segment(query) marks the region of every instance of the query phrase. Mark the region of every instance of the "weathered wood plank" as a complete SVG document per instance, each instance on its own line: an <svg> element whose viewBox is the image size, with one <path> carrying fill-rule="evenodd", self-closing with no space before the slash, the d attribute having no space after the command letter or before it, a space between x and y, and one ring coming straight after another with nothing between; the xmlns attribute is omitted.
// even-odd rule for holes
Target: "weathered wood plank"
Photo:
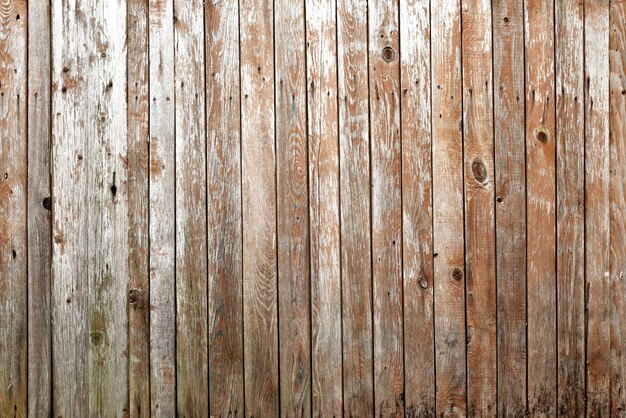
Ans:
<svg viewBox="0 0 626 418"><path fill-rule="evenodd" d="M371 176L372 200L372 255L374 327L374 383L375 413L379 416L403 416L404 410L403 295L402 272L402 211L401 186L400 92L398 3L394 1L369 0L368 4L369 44L369 80Z"/></svg>
<svg viewBox="0 0 626 418"><path fill-rule="evenodd" d="M28 383L30 388L28 396L28 416L34 417L51 415L52 369L50 294L51 278L51 181L50 148L51 144L50 131L50 82L51 58L50 39L51 35L50 2L33 2L29 4L28 17L28 86L29 90L28 105L28 272L28 361Z"/></svg>
<svg viewBox="0 0 626 418"><path fill-rule="evenodd" d="M557 325L558 369L558 413L567 416L583 416L585 409L585 374L584 247L584 105L583 3L574 1L555 3L556 117L556 140L557 246L557 303L558 321Z"/></svg>
<svg viewBox="0 0 626 418"><path fill-rule="evenodd" d="M0 10L0 197L0 388L0 415L23 417L27 414L27 373L29 368L27 362L28 324L27 297L27 266L28 262L27 245L27 156L27 99L26 95L27 73L27 17L26 1L4 1Z"/></svg>
<svg viewBox="0 0 626 418"><path fill-rule="evenodd" d="M524 105L524 56L520 52L524 47L523 3L516 0L494 1L492 6L494 90L494 118L496 214L497 316L498 405L497 414L501 416L520 417L526 412L526 193Z"/></svg>
<svg viewBox="0 0 626 418"><path fill-rule="evenodd" d="M150 200L149 204L150 268L150 410L153 417L170 417L176 414L175 289L176 256L175 249L175 206L176 170L175 157L174 63L173 0L149 0L149 41L150 153Z"/></svg>
<svg viewBox="0 0 626 418"><path fill-rule="evenodd" d="M400 1L400 24L401 98L402 172L403 237L402 246L404 286L404 316L405 412L408 417L435 416L434 323L433 308L432 168L431 163L431 120L430 5L429 0Z"/></svg>
<svg viewBox="0 0 626 418"><path fill-rule="evenodd" d="M609 0L587 0L585 4L585 72L586 78L585 93L585 255L587 302L587 415L591 417L610 416L610 303L610 288L609 261L610 239L609 183L610 179L609 130Z"/></svg>
<svg viewBox="0 0 626 418"><path fill-rule="evenodd" d="M466 403L466 346L464 250L462 110L461 37L461 21L459 1L439 0L431 2L431 34L432 80L431 84L432 98L432 123L433 209L435 329L436 391L436 410L438 415L465 415L467 410Z"/></svg>
<svg viewBox="0 0 626 418"><path fill-rule="evenodd" d="M279 415L278 336L277 287L277 254L276 173L274 89L273 1L241 0L240 4L241 108L242 128L241 136L242 150L242 196L243 246L244 351L246 416Z"/></svg>
<svg viewBox="0 0 626 418"><path fill-rule="evenodd" d="M129 412L131 417L142 417L149 413L150 407L150 325L149 314L150 310L149 281L149 170L149 90L148 0L130 0L127 5L128 43L128 78L127 82L128 122L128 190L129 220L128 242L129 248L129 281L128 288L129 306L128 310Z"/></svg>
<svg viewBox="0 0 626 418"><path fill-rule="evenodd" d="M343 411L342 372L341 286L339 197L339 163L337 81L336 0L306 0L307 80L308 160L310 217L311 320L312 416L341 416Z"/></svg>
<svg viewBox="0 0 626 418"><path fill-rule="evenodd" d="M554 13L553 1L525 0L526 112L527 226L527 292L528 308L527 315L528 355L527 359L528 377L528 409L530 413L539 416L554 416L556 405L556 270L556 224L555 159L556 145L555 122L554 47Z"/></svg>
<svg viewBox="0 0 626 418"><path fill-rule="evenodd" d="M207 294L206 209L206 126L205 121L204 10L202 0L174 0L174 30L176 173L176 299L177 415L183 417L206 415L209 409L208 376Z"/></svg>
<svg viewBox="0 0 626 418"><path fill-rule="evenodd" d="M374 406L372 310L370 202L370 173L368 99L367 0L339 0L337 6L339 125L340 159L341 258L342 288L344 414L348 416L374 416Z"/></svg>
<svg viewBox="0 0 626 418"><path fill-rule="evenodd" d="M304 1L274 0L275 54L275 95L277 183L278 279L279 322L280 398L281 416L298 416L309 415L311 411L310 306L309 244L308 226L309 222L308 195L306 96L306 67Z"/></svg>
<svg viewBox="0 0 626 418"><path fill-rule="evenodd" d="M467 358L468 414L474 416L491 416L496 410L496 366L496 281L494 167L492 42L491 0L462 0L463 120L465 195L465 235L467 338Z"/></svg>
<svg viewBox="0 0 626 418"><path fill-rule="evenodd" d="M244 415L243 353L242 254L240 120L239 57L239 18L237 1L209 2L205 4L206 91L207 105L206 111L207 125L207 226L208 241L209 367L210 415L235 417Z"/></svg>
<svg viewBox="0 0 626 418"><path fill-rule="evenodd" d="M618 416L626 410L626 283L624 276L626 269L626 243L623 238L626 234L626 3L622 0L612 0L610 7L609 56L610 74L610 105L609 110L610 150L610 247L611 307L611 370L610 374L611 398L611 416Z"/></svg>

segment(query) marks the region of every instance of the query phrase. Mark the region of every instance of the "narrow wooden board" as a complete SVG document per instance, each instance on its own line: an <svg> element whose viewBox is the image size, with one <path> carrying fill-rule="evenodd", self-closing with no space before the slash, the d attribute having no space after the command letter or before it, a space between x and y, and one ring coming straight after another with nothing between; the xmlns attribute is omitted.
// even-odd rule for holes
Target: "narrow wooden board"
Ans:
<svg viewBox="0 0 626 418"><path fill-rule="evenodd" d="M520 53L524 47L524 36L523 3L516 0L492 2L494 95L495 188L496 198L497 330L497 386L498 400L497 415L508 417L524 416L526 409L526 193L525 142L524 55Z"/></svg>
<svg viewBox="0 0 626 418"><path fill-rule="evenodd" d="M207 190L208 278L209 364L210 416L244 416L243 357L242 244L241 203L240 102L239 75L239 25L238 2L231 0L223 3L206 2L205 8L206 94L207 142Z"/></svg>
<svg viewBox="0 0 626 418"><path fill-rule="evenodd" d="M496 328L496 267L494 171L493 90L492 59L492 20L490 0L463 0L462 5L463 127L465 192L465 234L467 342L467 360L468 414L474 416L485 416L493 414L496 409L496 369L497 365Z"/></svg>
<svg viewBox="0 0 626 418"><path fill-rule="evenodd" d="M527 339L528 354L527 361L528 385L527 392L529 413L539 416L554 415L556 406L556 378L557 374L556 333L556 181L556 155L554 60L554 13L553 1L525 0L526 109L527 228Z"/></svg>
<svg viewBox="0 0 626 418"><path fill-rule="evenodd" d="M339 200L339 164L337 80L336 0L307 0L305 4L307 53L307 106L309 195L311 309L311 358L312 416L341 416L343 409L342 374L342 344L340 239Z"/></svg>
<svg viewBox="0 0 626 418"><path fill-rule="evenodd" d="M209 408L208 377L207 293L206 210L206 133L205 112L204 9L202 0L174 0L174 42L176 169L176 335L177 413L181 418L206 414Z"/></svg>
<svg viewBox="0 0 626 418"><path fill-rule="evenodd" d="M30 390L28 396L28 416L34 417L51 415L52 369L50 293L51 279L51 214L52 202L51 198L50 131L50 90L51 60L50 39L51 35L50 2L34 2L29 5L27 21L28 25L28 156L28 333L28 382Z"/></svg>
<svg viewBox="0 0 626 418"><path fill-rule="evenodd" d="M0 296L0 388L0 415L24 417L27 412L28 332L27 285L28 281L27 272L28 259L27 246L27 163L28 159L27 138L27 26L28 19L25 1L6 1L0 9L0 112Z"/></svg>
<svg viewBox="0 0 626 418"><path fill-rule="evenodd" d="M585 324L584 297L585 293L584 258L584 96L584 60L583 37L584 4L580 2L556 2L555 7L556 114L556 142L557 164L556 169L557 215L557 303L558 321L557 325L558 369L558 414L566 416L583 416L585 412Z"/></svg>
<svg viewBox="0 0 626 418"><path fill-rule="evenodd" d="M240 4L240 49L241 100L242 194L243 250L244 350L246 416L279 416L278 333L277 291L277 263L276 156L274 97L274 85L273 2L269 0L256 1L242 0Z"/></svg>
<svg viewBox="0 0 626 418"><path fill-rule="evenodd" d="M340 160L340 200L343 346L344 415L364 417L374 415L374 397L372 308L370 202L370 173L368 99L368 53L367 0L338 0L337 7L339 126Z"/></svg>
<svg viewBox="0 0 626 418"><path fill-rule="evenodd" d="M149 0L149 86L150 114L149 123L150 157L149 214L150 228L150 410L152 417L170 417L176 415L176 386L175 281L176 264L175 241L175 199L176 175L175 152L174 65L173 0Z"/></svg>
<svg viewBox="0 0 626 418"><path fill-rule="evenodd" d="M466 335L465 306L463 176L461 41L461 18L459 1L437 0L431 3L432 109L432 124L433 206L435 337L436 383L436 411L438 415L466 415Z"/></svg>
<svg viewBox="0 0 626 418"><path fill-rule="evenodd" d="M280 400L281 416L296 416L309 415L311 411L310 304L309 235L307 132L305 24L304 15L305 1L274 0L274 10L275 66L274 71L275 87L276 153L278 260L279 344Z"/></svg>
<svg viewBox="0 0 626 418"><path fill-rule="evenodd" d="M399 17L400 21L401 108L402 162L402 232L403 236L402 247L404 294L404 316L405 412L408 417L435 416L434 322L433 313L432 168L431 163L431 121L430 2L426 0L400 1Z"/></svg>
<svg viewBox="0 0 626 418"><path fill-rule="evenodd" d="M587 415L591 417L609 416L610 408L610 322L611 318L609 261L610 239L609 183L610 179L609 128L609 0L588 0L585 5L585 103L585 254L587 301Z"/></svg>
<svg viewBox="0 0 626 418"><path fill-rule="evenodd" d="M372 210L372 254L374 329L374 380L375 414L381 416L402 416L404 412L403 296L402 267L402 225L401 164L399 36L398 5L397 1L370 0L368 4L369 46L369 85Z"/></svg>
<svg viewBox="0 0 626 418"><path fill-rule="evenodd" d="M611 0L609 40L610 90L609 120L610 138L610 191L610 252L611 302L611 371L610 375L611 397L611 416L618 416L626 410L626 373L626 281L623 277L626 273L626 243L623 238L626 234L626 38L626 3L622 0Z"/></svg>
<svg viewBox="0 0 626 418"><path fill-rule="evenodd" d="M129 397L129 412L132 417L142 417L150 412L150 332L149 258L149 76L148 17L148 0L130 0L127 5L128 57L127 101L128 105L128 208L130 215L128 237L129 252L128 317L128 349L129 367L128 371Z"/></svg>

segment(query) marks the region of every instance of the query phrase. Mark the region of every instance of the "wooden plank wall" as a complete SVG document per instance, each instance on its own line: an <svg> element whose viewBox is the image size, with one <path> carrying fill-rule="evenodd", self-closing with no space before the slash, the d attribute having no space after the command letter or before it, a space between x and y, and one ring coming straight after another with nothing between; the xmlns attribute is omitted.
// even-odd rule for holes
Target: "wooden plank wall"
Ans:
<svg viewBox="0 0 626 418"><path fill-rule="evenodd" d="M0 417L395 416L503 416L626 417L626 0L88 0L3 0L0 5Z"/></svg>

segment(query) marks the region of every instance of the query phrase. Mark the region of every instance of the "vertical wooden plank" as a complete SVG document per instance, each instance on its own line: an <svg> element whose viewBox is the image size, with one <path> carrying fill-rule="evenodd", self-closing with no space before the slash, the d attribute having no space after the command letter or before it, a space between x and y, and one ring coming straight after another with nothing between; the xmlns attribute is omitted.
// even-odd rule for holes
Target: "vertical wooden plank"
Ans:
<svg viewBox="0 0 626 418"><path fill-rule="evenodd" d="M205 112L204 21L203 1L199 0L190 1L174 0L175 125L176 130L176 298L177 414L182 417L205 415L208 410L207 298L206 205L206 136Z"/></svg>
<svg viewBox="0 0 626 418"><path fill-rule="evenodd" d="M496 289L494 163L492 40L491 2L487 0L463 0L462 5L463 116L463 128L465 187L465 236L467 336L467 360L468 414L474 416L484 416L493 414L496 407Z"/></svg>
<svg viewBox="0 0 626 418"><path fill-rule="evenodd" d="M610 149L610 255L611 299L611 372L610 382L611 390L611 416L618 416L626 410L626 283L624 276L626 269L626 243L623 238L626 234L626 38L626 3L622 0L612 0L610 7L609 55L610 75L610 105L609 109Z"/></svg>
<svg viewBox="0 0 626 418"><path fill-rule="evenodd" d="M556 167L557 217L557 300L558 322L557 326L558 368L558 413L567 416L583 416L585 405L585 382L584 261L584 77L583 22L584 4L575 0L555 3L556 115L556 143L557 163Z"/></svg>
<svg viewBox="0 0 626 418"><path fill-rule="evenodd" d="M343 347L344 414L348 416L374 416L374 406L372 310L370 202L370 166L369 143L367 45L367 0L339 0L337 6L339 125L340 163L340 199Z"/></svg>
<svg viewBox="0 0 626 418"><path fill-rule="evenodd" d="M0 10L0 102L0 307L0 402L0 415L26 417L27 399L27 296L27 265L28 261L27 246L27 105L26 89L27 75L27 25L28 19L25 1L6 1Z"/></svg>
<svg viewBox="0 0 626 418"><path fill-rule="evenodd" d="M85 22L83 13L78 13L76 1L52 1L52 45L57 45L52 51L52 151L51 156L53 201L52 214L53 230L51 307L52 305L53 389L52 397L54 414L60 416L88 416L88 402L87 355L89 334L87 326L88 262L83 246L87 243L88 223L88 203L84 195L87 184L87 128L84 123L86 109L84 105L75 107L86 95L85 75L87 68L85 57L77 52L77 46L83 43L86 35L81 28Z"/></svg>
<svg viewBox="0 0 626 418"><path fill-rule="evenodd" d="M402 245L401 156L400 117L400 104L398 6L397 1L382 1L374 0L368 2L369 46L369 86L372 187L372 255L374 327L374 390L376 414L384 416L402 416L404 411L403 324Z"/></svg>
<svg viewBox="0 0 626 418"><path fill-rule="evenodd" d="M402 176L403 232L404 320L405 406L406 415L410 417L435 416L434 320L433 315L433 265L432 210L431 117L430 0L400 1L400 27L401 93Z"/></svg>
<svg viewBox="0 0 626 418"><path fill-rule="evenodd" d="M432 81L433 203L435 338L436 380L436 409L438 415L466 415L466 350L465 313L463 179L461 36L460 1L436 0L431 2L431 31Z"/></svg>
<svg viewBox="0 0 626 418"><path fill-rule="evenodd" d="M51 416L51 378L52 357L51 346L50 279L51 271L51 216L50 117L50 85L51 47L50 6L49 2L33 2L29 5L28 18L28 92L28 241L29 245L28 258L28 356L28 380L30 389L28 396L28 413L30 417Z"/></svg>
<svg viewBox="0 0 626 418"><path fill-rule="evenodd" d="M170 417L176 415L175 300L175 273L176 269L175 254L175 193L176 177L175 152L174 67L173 0L149 0L149 25L150 151L150 200L149 204L150 240L150 410L153 417Z"/></svg>
<svg viewBox="0 0 626 418"><path fill-rule="evenodd" d="M307 82L308 158L310 219L311 318L312 416L341 416L343 408L342 375L341 283L339 201L339 161L337 83L336 0L306 0Z"/></svg>
<svg viewBox="0 0 626 418"><path fill-rule="evenodd" d="M132 0L127 3L128 41L128 78L127 82L128 118L128 182L129 228L128 235L130 256L128 261L130 278L128 290L129 304L128 330L129 346L129 412L132 417L141 417L150 412L150 384L149 314L150 310L149 281L149 220L148 216L149 192L149 175L148 171L149 159L149 90L148 0Z"/></svg>
<svg viewBox="0 0 626 418"><path fill-rule="evenodd" d="M554 78L554 10L553 1L525 0L525 12L526 102L527 214L527 246L528 356L527 360L528 378L528 412L538 416L550 416L555 414L556 402L556 271L555 248L556 244L555 157L556 152Z"/></svg>
<svg viewBox="0 0 626 418"><path fill-rule="evenodd" d="M242 197L243 249L244 351L246 416L279 415L277 276L277 254L276 233L277 229L276 196L276 173L274 93L273 1L240 0L240 52L242 143Z"/></svg>
<svg viewBox="0 0 626 418"><path fill-rule="evenodd" d="M515 417L524 415L526 410L526 201L524 80L524 54L519 52L524 48L523 2L514 0L499 0L492 3L493 30L495 179L496 207L497 322L497 368L498 416Z"/></svg>
<svg viewBox="0 0 626 418"><path fill-rule="evenodd" d="M243 356L242 254L240 118L239 61L239 26L238 1L206 2L205 7L206 64L207 172L208 295L209 313L209 363L210 415L221 416L240 416L244 415Z"/></svg>
<svg viewBox="0 0 626 418"><path fill-rule="evenodd" d="M282 416L296 416L309 415L311 411L310 306L309 245L308 232L308 187L306 120L306 66L304 9L305 1L274 0L275 52L275 101L276 129L277 193L279 309L279 341L280 403Z"/></svg>
<svg viewBox="0 0 626 418"><path fill-rule="evenodd" d="M585 4L585 72L586 76L585 109L585 251L588 320L587 341L587 415L593 417L609 416L610 406L610 306L608 302L610 296L609 253L610 242L609 183L610 179L609 166L609 61L608 57L609 43L609 0L588 0Z"/></svg>

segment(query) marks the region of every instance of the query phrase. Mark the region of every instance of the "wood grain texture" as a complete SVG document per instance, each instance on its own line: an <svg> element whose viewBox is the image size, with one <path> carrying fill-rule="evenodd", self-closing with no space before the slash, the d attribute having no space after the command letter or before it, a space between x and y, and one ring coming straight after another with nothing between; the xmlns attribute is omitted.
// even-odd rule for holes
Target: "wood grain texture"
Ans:
<svg viewBox="0 0 626 418"><path fill-rule="evenodd" d="M226 2L206 2L205 7L206 89L207 147L207 192L208 276L209 366L210 414L216 416L244 416L243 357L242 250L241 195L240 108L239 69L239 26L238 1Z"/></svg>
<svg viewBox="0 0 626 418"><path fill-rule="evenodd" d="M431 162L431 123L430 8L430 2L422 0L400 1L399 17L400 21L401 108L402 166L402 233L403 283L404 317L405 415L409 417L426 417L435 415L434 322L433 307L432 169Z"/></svg>
<svg viewBox="0 0 626 418"><path fill-rule="evenodd" d="M465 189L465 235L467 342L467 362L468 414L472 416L491 416L496 410L496 366L496 274L494 168L493 95L491 11L490 1L462 1L463 118L464 167Z"/></svg>
<svg viewBox="0 0 626 418"><path fill-rule="evenodd" d="M274 80L273 3L269 0L256 1L242 0L240 4L241 97L242 196L243 246L244 351L246 416L256 416L279 415L279 400L277 282L277 237L276 148L274 98Z"/></svg>
<svg viewBox="0 0 626 418"><path fill-rule="evenodd" d="M374 416L374 383L373 360L371 234L370 204L371 204L369 115L368 100L368 49L367 2L363 0L339 0L337 4L339 121L340 162L341 256L342 290L344 414L348 416Z"/></svg>
<svg viewBox="0 0 626 418"><path fill-rule="evenodd" d="M403 416L404 410L403 301L402 258L401 149L400 114L400 91L398 5L395 1L375 1L368 1L369 47L369 78L371 179L372 197L372 255L374 327L374 380L375 414L379 416Z"/></svg>
<svg viewBox="0 0 626 418"><path fill-rule="evenodd" d="M557 358L556 347L556 184L555 84L554 43L554 9L552 1L526 0L525 5L526 112L527 222L527 331L528 413L538 416L554 416L556 405L556 362Z"/></svg>
<svg viewBox="0 0 626 418"><path fill-rule="evenodd" d="M467 414L466 393L466 345L464 234L463 140L462 135L462 71L461 48L461 10L459 1L438 0L431 3L432 111L432 130L433 204L435 339L436 395L436 413L440 416L463 416Z"/></svg>
<svg viewBox="0 0 626 418"><path fill-rule="evenodd" d="M556 142L557 244L557 301L558 407L559 415L583 416L585 412L585 322L584 229L584 70L583 28L584 6L582 2L556 2L555 7L556 113Z"/></svg>
<svg viewBox="0 0 626 418"><path fill-rule="evenodd" d="M149 33L150 119L149 123L150 159L149 187L150 280L150 412L152 417L170 417L176 415L176 290L175 286L176 264L176 242L175 233L176 211L175 201L176 179L175 109L174 62L173 0L149 0Z"/></svg>
<svg viewBox="0 0 626 418"><path fill-rule="evenodd" d="M307 105L309 200L311 307L311 364L312 416L342 416L343 407L342 364L342 291L341 282L339 196L338 88L337 83L337 36L336 1L308 0L305 4L307 52Z"/></svg>
<svg viewBox="0 0 626 418"><path fill-rule="evenodd" d="M626 2L619 0L612 0L610 7L609 51L610 101L609 105L610 153L610 188L609 192L610 202L610 255L609 263L611 283L611 372L610 377L611 395L611 416L618 416L626 410L626 344L626 282L624 278L626 267L626 244L623 238L626 234L626 83Z"/></svg>
<svg viewBox="0 0 626 418"><path fill-rule="evenodd" d="M29 246L28 257L28 359L28 383L30 388L28 396L28 416L34 417L51 415L52 369L50 292L51 287L51 179L50 148L51 144L50 127L50 84L51 66L50 33L50 2L35 2L30 4L27 18L28 30L28 60L29 64L28 79L28 239Z"/></svg>
<svg viewBox="0 0 626 418"><path fill-rule="evenodd" d="M497 328L497 385L498 401L497 414L506 417L517 417L525 414L526 408L526 195L525 142L524 55L519 53L524 47L524 3L513 0L501 0L492 3L494 94L494 121L496 214Z"/></svg>
<svg viewBox="0 0 626 418"><path fill-rule="evenodd" d="M274 71L275 85L277 211L279 331L280 414L285 417L309 415L311 411L310 305L308 176L307 141L306 68L304 1L274 0L275 67Z"/></svg>
<svg viewBox="0 0 626 418"><path fill-rule="evenodd" d="M202 0L187 1L174 0L174 41L176 172L176 363L176 375L177 413L179 417L191 417L206 414L209 407L208 379L207 290L206 175L206 128L205 113L204 18L204 9Z"/></svg>
<svg viewBox="0 0 626 418"><path fill-rule="evenodd" d="M128 211L134 215L129 217L128 243L129 247L128 322L128 342L129 364L128 372L129 386L129 413L131 417L143 417L150 413L150 333L149 254L149 93L148 0L132 0L127 3L128 38L127 42L128 62L135 63L128 66L127 94L128 112Z"/></svg>
<svg viewBox="0 0 626 418"><path fill-rule="evenodd" d="M27 178L28 149L27 144L27 18L26 1L4 1L0 11L0 199L0 415L18 417L25 417L27 412L27 373L29 368L27 361L28 328L27 287L28 280L27 273L28 260L27 247Z"/></svg>
<svg viewBox="0 0 626 418"><path fill-rule="evenodd" d="M608 56L609 42L609 0L588 0L585 4L585 72L586 78L585 93L585 256L587 299L587 416L592 417L608 416L610 412L610 302L610 268L609 264L610 236L609 186L610 176L609 131L609 60Z"/></svg>

